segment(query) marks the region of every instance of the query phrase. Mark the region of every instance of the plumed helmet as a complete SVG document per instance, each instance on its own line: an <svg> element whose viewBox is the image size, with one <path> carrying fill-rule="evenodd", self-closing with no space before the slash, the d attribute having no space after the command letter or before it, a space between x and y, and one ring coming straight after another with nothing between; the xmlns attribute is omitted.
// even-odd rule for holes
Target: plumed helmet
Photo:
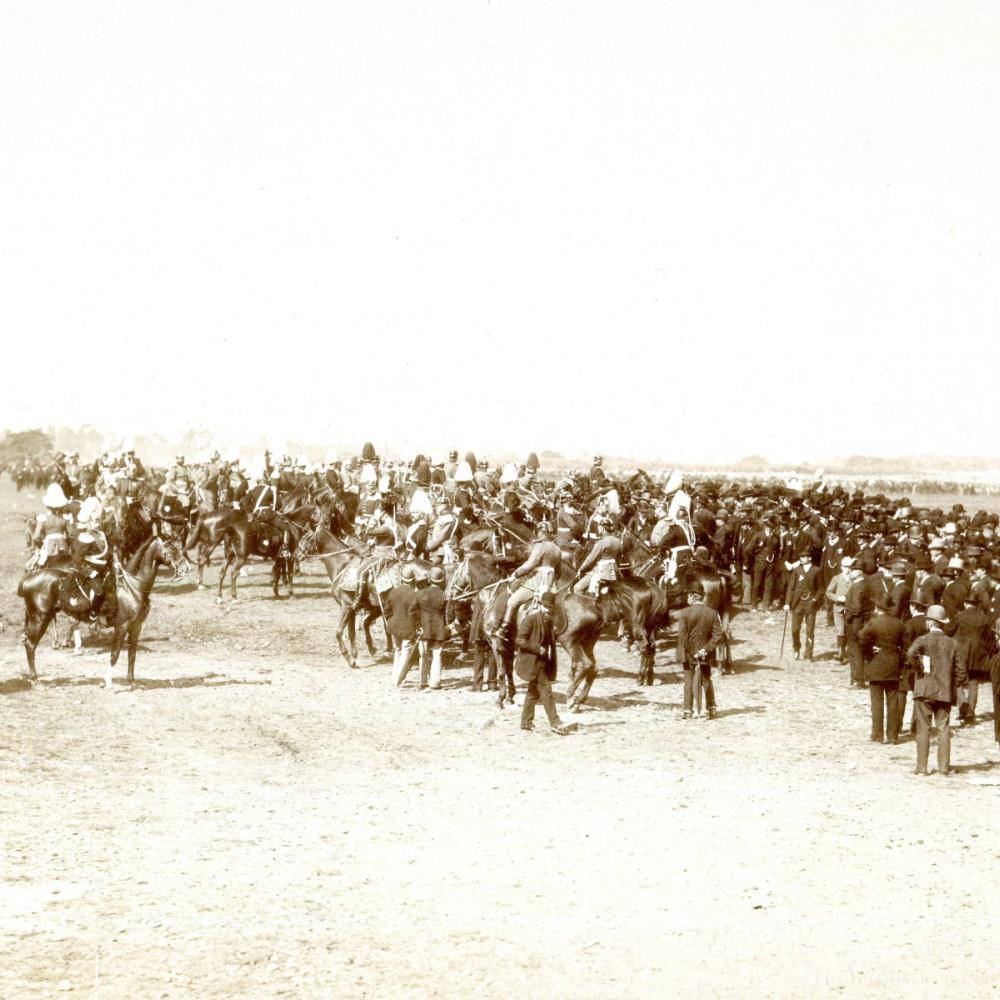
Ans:
<svg viewBox="0 0 1000 1000"><path fill-rule="evenodd" d="M551 536L553 530L551 523L547 520L543 520L538 523L537 531L541 535L546 535Z"/></svg>
<svg viewBox="0 0 1000 1000"><path fill-rule="evenodd" d="M415 569L412 563L405 563L401 569L400 575L402 583L411 583L415 580L416 574Z"/></svg>
<svg viewBox="0 0 1000 1000"><path fill-rule="evenodd" d="M599 454L594 456L593 464L598 466L603 464L603 457Z"/></svg>
<svg viewBox="0 0 1000 1000"><path fill-rule="evenodd" d="M440 584L445 582L446 575L443 567L439 565L433 565L429 572L428 578L431 583Z"/></svg>
<svg viewBox="0 0 1000 1000"><path fill-rule="evenodd" d="M535 452L531 452L528 456L525 464L528 471L537 472L540 465L538 457Z"/></svg>
<svg viewBox="0 0 1000 1000"><path fill-rule="evenodd" d="M465 462L468 463L474 474L477 470L477 462L475 454L470 450L465 457Z"/></svg>
<svg viewBox="0 0 1000 1000"><path fill-rule="evenodd" d="M458 457L458 451L454 449L449 451L448 457L449 461L456 461L457 463Z"/></svg>
<svg viewBox="0 0 1000 1000"><path fill-rule="evenodd" d="M54 509L66 506L69 502L64 493L61 487L58 483L51 483L47 489L43 499L43 503L46 507Z"/></svg>
<svg viewBox="0 0 1000 1000"><path fill-rule="evenodd" d="M376 453L372 443L366 441L363 446L361 456L364 461L371 462L376 459Z"/></svg>
<svg viewBox="0 0 1000 1000"><path fill-rule="evenodd" d="M518 477L516 466L509 461L503 468L500 479L501 484L507 484L515 482Z"/></svg>
<svg viewBox="0 0 1000 1000"><path fill-rule="evenodd" d="M417 465L414 470L414 481L420 486L430 486L431 480L430 468L425 459Z"/></svg>
<svg viewBox="0 0 1000 1000"><path fill-rule="evenodd" d="M463 461L457 465L454 478L456 483L467 483L473 481L474 476L472 468L468 461Z"/></svg>

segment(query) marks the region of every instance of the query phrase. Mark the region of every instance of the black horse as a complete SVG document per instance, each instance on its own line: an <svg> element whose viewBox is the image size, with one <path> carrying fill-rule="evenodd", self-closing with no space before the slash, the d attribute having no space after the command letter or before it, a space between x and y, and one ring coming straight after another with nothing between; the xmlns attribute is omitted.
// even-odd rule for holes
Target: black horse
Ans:
<svg viewBox="0 0 1000 1000"><path fill-rule="evenodd" d="M38 644L57 612L61 611L80 621L94 621L98 613L114 631L110 661L106 677L106 686L111 688L111 670L116 664L123 646L128 643L128 682L133 683L138 638L149 609L150 594L160 565L167 564L176 571L180 554L170 542L160 537L150 537L135 553L124 567L116 556L101 585L103 600L95 607L96 589L83 582L68 560L61 560L29 572L20 582L17 593L25 602L25 625L23 637L31 681L36 680L35 653Z"/></svg>

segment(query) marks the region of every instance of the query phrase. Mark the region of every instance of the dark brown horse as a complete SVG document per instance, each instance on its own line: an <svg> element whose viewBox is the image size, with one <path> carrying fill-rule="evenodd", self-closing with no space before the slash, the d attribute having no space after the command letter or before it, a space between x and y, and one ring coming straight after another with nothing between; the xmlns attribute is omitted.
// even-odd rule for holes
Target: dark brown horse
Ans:
<svg viewBox="0 0 1000 1000"><path fill-rule="evenodd" d="M188 532L184 545L185 558L194 549L198 575L198 589L204 589L203 574L213 552L223 540L227 528L236 520L247 520L247 515L241 508L229 506L224 508L220 508L208 513L199 513L194 523Z"/></svg>
<svg viewBox="0 0 1000 1000"><path fill-rule="evenodd" d="M114 631L110 661L106 677L106 686L111 688L111 670L116 665L123 646L128 643L128 682L133 683L138 638L149 610L149 598L160 564L167 564L176 571L180 554L173 544L160 537L149 538L123 567L116 555L111 568L102 582L103 600L95 607L95 589L87 586L68 561L30 571L21 581L17 593L25 602L25 625L23 637L31 681L36 680L35 653L38 644L57 612L61 611L80 621L94 620L97 611Z"/></svg>
<svg viewBox="0 0 1000 1000"><path fill-rule="evenodd" d="M233 519L223 529L224 560L219 579L217 601L222 602L222 593L226 575L230 572L231 601L237 601L237 579L241 570L251 556L257 556L272 563L271 583L274 597L279 597L279 582L284 581L288 586L290 596L294 596L294 554L307 524L315 509L300 508L296 513L297 520L272 512L250 519Z"/></svg>
<svg viewBox="0 0 1000 1000"><path fill-rule="evenodd" d="M629 578L646 581L658 587L666 597L667 611L686 607L686 594L693 589L704 593L708 605L720 615L725 635L722 663L723 674L731 672L730 628L732 600L732 583L729 574L709 564L700 562L686 543L672 548L665 554L627 529L622 533L622 556ZM640 670L640 683L652 684L651 663ZM646 630L647 646L654 636L656 629L666 627L666 621L655 624L652 633ZM632 638L644 634L633 630ZM626 618L626 626L632 623Z"/></svg>
<svg viewBox="0 0 1000 1000"><path fill-rule="evenodd" d="M579 595L567 590L569 580L556 580L562 588L558 593L553 615L553 627L557 641L570 656L571 674L568 696L570 710L577 710L587 695L596 672L595 645L606 620L596 600L588 595ZM508 579L501 575L505 570L480 560L478 570L467 576L471 586L480 585L475 598L473 641L491 648L497 667L498 705L514 704L515 685L513 673L513 651L508 640L496 637L497 627L502 620L510 590ZM612 603L605 598L605 611L613 618ZM531 602L522 606L520 614L525 614Z"/></svg>

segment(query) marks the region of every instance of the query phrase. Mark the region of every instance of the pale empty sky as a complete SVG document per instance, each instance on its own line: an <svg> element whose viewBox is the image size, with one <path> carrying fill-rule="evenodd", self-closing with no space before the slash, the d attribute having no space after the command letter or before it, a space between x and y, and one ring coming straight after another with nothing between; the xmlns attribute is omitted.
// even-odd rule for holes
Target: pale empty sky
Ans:
<svg viewBox="0 0 1000 1000"><path fill-rule="evenodd" d="M331 2L65 3L11 0L0 9L0 310L6 345L0 370L0 428L89 423L127 433L208 427L231 444L269 434L290 439L615 453L709 462L758 452L776 460L922 452L997 455L1000 292L1000 6L967 2L480 2L476 0Z"/></svg>

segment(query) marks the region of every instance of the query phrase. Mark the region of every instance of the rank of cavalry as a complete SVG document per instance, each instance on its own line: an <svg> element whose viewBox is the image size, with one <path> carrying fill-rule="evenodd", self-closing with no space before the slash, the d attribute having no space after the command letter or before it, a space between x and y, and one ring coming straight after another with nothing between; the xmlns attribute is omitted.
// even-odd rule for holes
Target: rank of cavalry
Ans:
<svg viewBox="0 0 1000 1000"><path fill-rule="evenodd" d="M518 673L546 708L557 645L568 655L567 708L573 713L585 703L598 672L594 649L599 637L618 638L638 655L637 683L655 684L657 644L669 626L677 629L676 663L685 676L683 717L718 716L711 670L730 671L732 611L775 614L782 622L781 650L807 663L815 654L817 616L833 629L837 659L848 665L849 683L871 691L872 741L900 740L909 693L922 749L918 768L927 770L926 734L946 727L943 707L958 707L960 725L975 725L979 685L1000 671L995 629L1000 608L1000 519L995 515L915 508L906 498L870 497L825 483L759 486L608 471L598 454L589 468L542 476L534 453L522 464L492 464L471 452L419 455L405 462L385 460L369 445L346 461L331 452L322 463L265 453L249 463L217 449L194 463L179 454L166 470L147 469L129 446L84 464L78 454L58 454L45 470L44 510L25 524L31 559L18 591L26 603L25 644L32 678L37 645L56 614L114 629L111 663L127 645L132 680L136 644L159 566L196 570L199 588L215 552L220 566L215 599L238 598L238 578L250 558L270 564L272 594L294 593L296 575L308 560L322 564L334 598L337 646L350 667L357 667L356 620L360 612L368 652L375 653L372 625L381 618L394 656L393 681L404 684L413 655L420 657L417 685L440 690L443 646L456 641L471 658L473 690L494 689L499 705L513 704ZM947 732L939 737L939 770L947 770Z"/></svg>

